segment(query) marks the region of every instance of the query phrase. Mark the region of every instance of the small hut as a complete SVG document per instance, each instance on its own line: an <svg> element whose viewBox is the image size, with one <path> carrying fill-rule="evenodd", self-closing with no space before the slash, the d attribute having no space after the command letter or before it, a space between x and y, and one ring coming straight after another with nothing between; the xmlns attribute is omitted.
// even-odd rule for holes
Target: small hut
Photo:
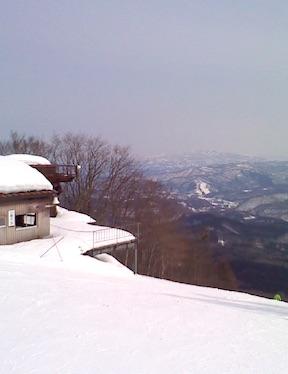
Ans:
<svg viewBox="0 0 288 374"><path fill-rule="evenodd" d="M45 237L50 234L50 208L52 205L53 199L56 194L51 183L37 170L22 162L2 156L0 156L0 245L9 244Z"/></svg>

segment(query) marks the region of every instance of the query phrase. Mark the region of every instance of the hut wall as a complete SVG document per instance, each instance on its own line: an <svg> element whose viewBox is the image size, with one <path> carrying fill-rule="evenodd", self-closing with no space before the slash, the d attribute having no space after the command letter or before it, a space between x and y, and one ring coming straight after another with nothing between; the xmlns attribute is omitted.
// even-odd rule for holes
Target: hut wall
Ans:
<svg viewBox="0 0 288 374"><path fill-rule="evenodd" d="M49 209L50 199L32 199L34 200L12 202L1 204L0 209L0 226L0 245L9 244L13 244L15 243L44 237L50 234L50 207ZM17 220L21 219L23 215L30 214L36 214L36 225L34 226L21 227L17 224ZM17 218L14 226L9 227L9 210L15 210L15 215Z"/></svg>

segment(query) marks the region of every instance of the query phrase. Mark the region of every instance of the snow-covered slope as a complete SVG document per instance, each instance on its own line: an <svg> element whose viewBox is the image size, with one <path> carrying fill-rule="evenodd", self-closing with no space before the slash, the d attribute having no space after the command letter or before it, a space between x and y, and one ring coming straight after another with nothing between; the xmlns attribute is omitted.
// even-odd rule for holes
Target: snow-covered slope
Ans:
<svg viewBox="0 0 288 374"><path fill-rule="evenodd" d="M288 319L288 304L237 293L191 286L137 276L131 276L119 278L109 274L108 266L106 276L76 271L72 271L25 264L17 264L6 261L1 263L0 280L1 308L0 329L1 373L40 373L44 374L113 373L244 373L287 373L288 361L287 351L288 341L287 327Z"/></svg>
<svg viewBox="0 0 288 374"><path fill-rule="evenodd" d="M24 245L0 246L0 293L1 297L0 320L0 346L1 358L0 373L83 374L106 373L214 373L253 373L286 374L288 366L287 348L288 344L288 304L244 294L181 284L134 275L116 262L111 264L107 254L101 262L75 252L78 244L75 236L67 239L64 252L59 244L60 254L67 253L61 262L56 250L48 252L51 259L38 256L47 250L47 239L32 241ZM62 210L62 221L86 220L85 216L77 217ZM69 244L74 254L69 261L67 256Z"/></svg>
<svg viewBox="0 0 288 374"><path fill-rule="evenodd" d="M200 181L196 183L196 191L195 191L197 195L201 197L202 196L208 195L210 192L210 190L208 184L205 182Z"/></svg>

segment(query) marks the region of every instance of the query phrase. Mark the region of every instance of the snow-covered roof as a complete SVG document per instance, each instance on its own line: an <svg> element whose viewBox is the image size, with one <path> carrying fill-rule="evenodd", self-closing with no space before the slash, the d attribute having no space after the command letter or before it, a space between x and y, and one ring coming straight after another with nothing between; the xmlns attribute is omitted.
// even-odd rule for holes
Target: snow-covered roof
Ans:
<svg viewBox="0 0 288 374"><path fill-rule="evenodd" d="M53 186L39 171L35 169L23 162L15 160L11 158L4 156L0 156L0 193L8 193L25 192L34 191L49 190L53 190Z"/></svg>
<svg viewBox="0 0 288 374"><path fill-rule="evenodd" d="M32 155L28 154L10 154L12 155L7 155L6 157L19 161L21 161L29 165L49 165L51 164L50 161L45 158L41 156Z"/></svg>

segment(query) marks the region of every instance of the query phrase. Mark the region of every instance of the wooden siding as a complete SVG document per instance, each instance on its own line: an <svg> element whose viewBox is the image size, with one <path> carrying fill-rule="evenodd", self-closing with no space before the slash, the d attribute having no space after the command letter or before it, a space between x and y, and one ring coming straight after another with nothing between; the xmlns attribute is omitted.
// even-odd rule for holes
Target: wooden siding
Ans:
<svg viewBox="0 0 288 374"><path fill-rule="evenodd" d="M12 202L3 204L0 205L0 216L5 218L5 227L0 227L0 245L11 244L15 243L44 237L50 234L50 210L49 206L51 203L51 199L35 199L28 201L18 201L13 204ZM26 227L8 227L8 214L9 210L15 210L15 215L21 215L29 213L36 213L36 226Z"/></svg>

